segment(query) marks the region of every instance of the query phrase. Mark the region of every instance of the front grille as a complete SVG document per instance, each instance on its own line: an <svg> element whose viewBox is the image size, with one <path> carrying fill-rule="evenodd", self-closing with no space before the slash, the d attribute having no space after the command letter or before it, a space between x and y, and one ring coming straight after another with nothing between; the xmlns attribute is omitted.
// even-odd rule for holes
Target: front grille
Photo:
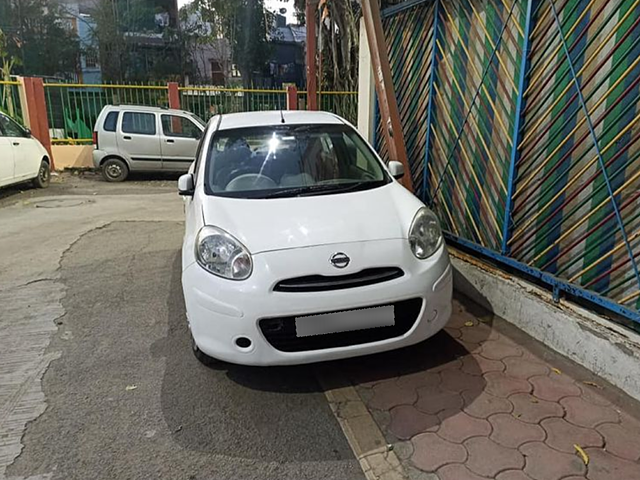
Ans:
<svg viewBox="0 0 640 480"><path fill-rule="evenodd" d="M394 308L395 325L345 332L332 333L298 338L296 332L295 317L284 317L265 319L260 320L259 326L267 341L277 350L287 352L294 352L309 351L371 343L402 336L411 330L417 319L422 307L422 299L416 298L392 304Z"/></svg>
<svg viewBox="0 0 640 480"><path fill-rule="evenodd" d="M353 288L377 284L393 280L401 277L405 274L400 268L392 267L366 269L356 273L345 275L333 276L313 275L294 278L281 281L274 287L274 291L285 292L319 292Z"/></svg>

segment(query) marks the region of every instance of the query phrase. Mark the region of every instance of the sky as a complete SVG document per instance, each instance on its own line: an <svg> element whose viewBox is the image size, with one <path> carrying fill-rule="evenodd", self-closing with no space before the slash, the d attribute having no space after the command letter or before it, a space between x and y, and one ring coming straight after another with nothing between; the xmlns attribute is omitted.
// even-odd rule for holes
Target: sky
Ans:
<svg viewBox="0 0 640 480"><path fill-rule="evenodd" d="M286 15L288 23L295 23L296 21L295 17L294 0L265 0L265 4L267 8L273 11L278 11L282 8L286 8L287 12ZM186 4L192 0L178 0L179 8Z"/></svg>

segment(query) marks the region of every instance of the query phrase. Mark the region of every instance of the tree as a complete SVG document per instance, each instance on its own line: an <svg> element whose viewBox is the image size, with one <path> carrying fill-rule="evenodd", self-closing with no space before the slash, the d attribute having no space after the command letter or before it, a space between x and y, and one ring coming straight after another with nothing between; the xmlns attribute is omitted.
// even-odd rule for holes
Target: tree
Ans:
<svg viewBox="0 0 640 480"><path fill-rule="evenodd" d="M95 25L92 30L93 42L98 50L103 79L112 82L123 82L128 81L145 82L173 80L182 80L184 70L188 70L188 65L184 64L181 32L176 26L167 26L161 27L156 24L156 13L167 13L161 9L151 7L149 2L144 0L97 0L91 14Z"/></svg>
<svg viewBox="0 0 640 480"><path fill-rule="evenodd" d="M270 51L267 41L267 13L264 6L264 0L195 0L196 5L203 19L210 24L228 40L231 46L232 58L242 76L243 82L246 87L253 86L256 76L262 74L268 60Z"/></svg>
<svg viewBox="0 0 640 480"><path fill-rule="evenodd" d="M7 38L3 31L0 28L0 80L10 81L13 68L19 63L19 60L9 54ZM15 106L13 100L14 100L9 87L5 86L2 90L2 94L0 97L0 108L5 107L9 115L13 117L15 116Z"/></svg>
<svg viewBox="0 0 640 480"><path fill-rule="evenodd" d="M340 91L356 91L358 87L359 21L361 14L361 8L359 2L352 0L319 0L316 15L316 22L321 40L318 45L319 50L322 54L322 77L320 81L321 90ZM295 0L296 13L299 19L305 19L305 12L306 0Z"/></svg>
<svg viewBox="0 0 640 480"><path fill-rule="evenodd" d="M19 59L19 62L13 62L14 73L25 75L56 76L70 77L77 72L79 63L80 49L79 41L71 23L60 6L55 2L47 0L2 0L0 8L0 29L4 31L6 52L8 56Z"/></svg>

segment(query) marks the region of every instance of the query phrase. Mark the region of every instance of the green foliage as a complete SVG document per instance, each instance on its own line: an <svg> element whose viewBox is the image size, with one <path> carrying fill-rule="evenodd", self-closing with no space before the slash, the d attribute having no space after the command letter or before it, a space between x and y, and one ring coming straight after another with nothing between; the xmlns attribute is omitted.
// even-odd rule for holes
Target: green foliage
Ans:
<svg viewBox="0 0 640 480"><path fill-rule="evenodd" d="M0 5L0 28L5 34L3 59L10 58L19 59L13 63L13 74L49 76L63 76L77 71L81 48L71 22L57 3L46 0L1 0Z"/></svg>
<svg viewBox="0 0 640 480"><path fill-rule="evenodd" d="M103 80L113 82L154 82L181 79L183 71L187 69L183 62L180 32L175 28L159 29L155 23L155 13L161 13L144 0L97 0L91 15L95 23L92 35L94 44L98 46Z"/></svg>
<svg viewBox="0 0 640 480"><path fill-rule="evenodd" d="M253 86L254 76L263 72L270 53L270 47L267 41L267 28L266 13L263 0L195 0L195 5L204 20L214 26L214 30L218 32L228 40L231 46L232 58L242 75L244 86Z"/></svg>

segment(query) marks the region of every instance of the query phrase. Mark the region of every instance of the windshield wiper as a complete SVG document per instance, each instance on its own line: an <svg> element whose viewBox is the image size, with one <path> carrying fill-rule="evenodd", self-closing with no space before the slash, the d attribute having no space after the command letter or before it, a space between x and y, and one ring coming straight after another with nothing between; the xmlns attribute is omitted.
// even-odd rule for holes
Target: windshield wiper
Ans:
<svg viewBox="0 0 640 480"><path fill-rule="evenodd" d="M382 185L385 181L367 181L365 182L357 182L346 184L327 184L313 185L301 187L291 188L274 192L266 195L262 198L280 198L300 196L309 196L324 193L344 193L363 189L374 188Z"/></svg>

